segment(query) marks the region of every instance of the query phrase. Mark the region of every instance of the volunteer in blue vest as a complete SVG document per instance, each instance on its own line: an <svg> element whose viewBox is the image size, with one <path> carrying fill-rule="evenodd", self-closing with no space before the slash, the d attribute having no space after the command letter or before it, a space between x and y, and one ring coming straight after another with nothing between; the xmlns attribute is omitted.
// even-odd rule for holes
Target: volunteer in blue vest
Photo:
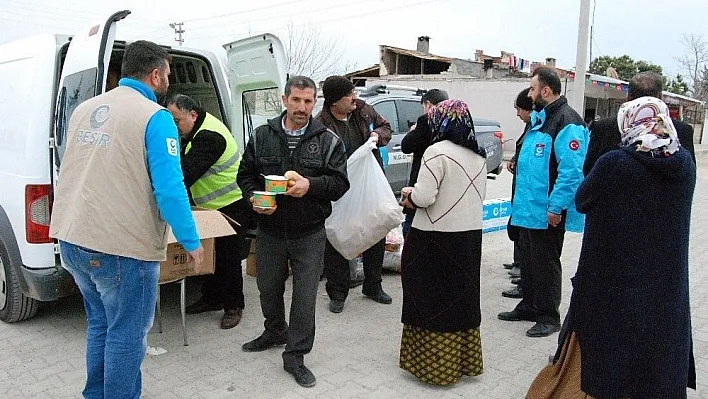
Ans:
<svg viewBox="0 0 708 399"><path fill-rule="evenodd" d="M200 207L218 210L237 221L241 226L234 226L237 234L215 238L215 273L206 277L201 288L202 297L185 309L189 315L211 311L225 310L220 324L222 329L230 329L239 324L245 304L243 290L243 277L241 263L248 255L250 240L246 240L245 233L253 213L247 201L243 200L241 191L236 182L240 159L236 141L226 126L218 119L201 108L194 99L180 93L167 101L167 108L171 113L178 128L181 141L181 162L185 185L189 190L191 202Z"/></svg>

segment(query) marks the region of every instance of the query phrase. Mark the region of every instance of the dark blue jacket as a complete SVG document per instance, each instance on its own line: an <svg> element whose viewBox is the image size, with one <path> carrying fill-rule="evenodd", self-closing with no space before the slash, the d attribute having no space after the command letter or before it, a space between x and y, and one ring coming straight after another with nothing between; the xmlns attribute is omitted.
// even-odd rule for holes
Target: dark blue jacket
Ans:
<svg viewBox="0 0 708 399"><path fill-rule="evenodd" d="M578 190L576 198L577 209L586 214L586 226L568 314L569 330L575 331L581 350L581 387L585 393L594 397L611 398L686 398L686 386L695 387L695 369L693 362L688 277L688 253L692 199L696 180L696 169L688 151L681 149L670 157L652 157L648 154L625 149L611 151L600 157Z"/></svg>

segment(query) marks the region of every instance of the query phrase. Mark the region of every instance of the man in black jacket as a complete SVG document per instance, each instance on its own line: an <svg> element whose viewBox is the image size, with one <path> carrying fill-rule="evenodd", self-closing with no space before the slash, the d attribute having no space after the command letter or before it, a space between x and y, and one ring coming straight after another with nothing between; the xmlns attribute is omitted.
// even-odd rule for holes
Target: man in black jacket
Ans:
<svg viewBox="0 0 708 399"><path fill-rule="evenodd" d="M619 148L620 140L620 134L616 115L596 121L591 125L589 146L583 169L584 174L587 176L598 158L607 152ZM629 82L629 87L627 100L630 101L641 97L648 96L661 99L663 90L663 81L661 75L654 72L647 71L636 74ZM671 119L676 129L680 144L689 151L695 164L695 159L693 137L693 129L690 125L675 119Z"/></svg>
<svg viewBox="0 0 708 399"><path fill-rule="evenodd" d="M425 92L421 98L421 102L424 111L423 115L419 116L416 123L401 141L401 151L405 154L413 154L411 169L408 186L413 187L417 181L423 155L425 151L431 144L432 134L429 127L427 113L429 109L441 102L449 98L446 91L439 89L432 89ZM404 207L405 219L403 223L403 234L406 235L412 223L415 213L415 209Z"/></svg>
<svg viewBox="0 0 708 399"><path fill-rule="evenodd" d="M215 274L206 276L201 288L201 299L187 307L186 313L193 314L224 309L221 325L221 329L229 329L239 325L245 305L243 290L243 279L241 263L248 255L250 241L245 238L246 229L253 213L235 183L240 159L236 142L226 126L215 117L199 107L196 101L185 95L178 94L167 101L167 106L177 125L181 140L181 163L185 185L188 190L190 202L204 208L216 209L237 221L241 226L234 226L237 234L215 238Z"/></svg>
<svg viewBox="0 0 708 399"><path fill-rule="evenodd" d="M289 178L289 187L284 195L277 196L275 207L267 209L253 207L258 214L258 226L256 246L257 284L259 289L265 329L261 336L243 345L243 351L250 352L263 351L273 346L286 344L283 355L284 367L302 387L315 386L315 376L304 364L304 355L312 350L315 332L315 308L319 279L323 271L323 261L326 239L324 224L332 209L331 202L339 199L350 188L346 170L346 154L340 138L311 116L316 101L316 84L309 78L295 75L287 82L282 100L287 111L252 132L241 162L237 179L245 197L252 201L254 192L265 189L264 175L284 175ZM286 321L283 296L288 275L288 260L293 273L293 289L289 327Z"/></svg>

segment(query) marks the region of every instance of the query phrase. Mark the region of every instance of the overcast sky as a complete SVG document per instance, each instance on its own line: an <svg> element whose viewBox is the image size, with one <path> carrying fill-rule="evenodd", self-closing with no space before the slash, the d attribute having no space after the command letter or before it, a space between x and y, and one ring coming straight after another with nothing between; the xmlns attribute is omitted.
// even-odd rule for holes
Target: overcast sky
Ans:
<svg viewBox="0 0 708 399"><path fill-rule="evenodd" d="M288 23L298 27L316 25L326 37L338 40L344 51L343 60L362 68L378 63L378 44L415 49L417 37L423 35L431 36L430 52L439 55L472 59L477 48L489 55L499 55L501 50L512 52L518 57L538 61L554 56L559 67L572 68L575 63L580 0L407 0L299 0L222 1L150 0L98 1L92 0L0 0L0 43L39 33L71 33L120 9L129 9L133 13L119 25L118 36L124 40L147 39L174 46L174 32L167 24L184 20L185 46L218 50L221 44L253 34L271 32L285 39ZM708 3L704 0L646 0L642 2L626 0L596 0L592 54L616 56L624 54L661 65L671 76L680 70L675 59L685 52L681 42L683 33L699 34L708 41Z"/></svg>

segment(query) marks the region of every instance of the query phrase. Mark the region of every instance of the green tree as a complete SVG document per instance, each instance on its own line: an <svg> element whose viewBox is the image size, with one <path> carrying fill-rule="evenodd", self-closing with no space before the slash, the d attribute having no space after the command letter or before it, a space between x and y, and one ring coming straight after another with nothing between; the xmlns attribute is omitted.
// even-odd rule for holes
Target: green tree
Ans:
<svg viewBox="0 0 708 399"><path fill-rule="evenodd" d="M688 83L684 81L683 75L677 74L675 79L670 79L666 85L665 83L666 90L676 94L687 95L689 91Z"/></svg>
<svg viewBox="0 0 708 399"><path fill-rule="evenodd" d="M588 70L592 73L605 76L608 67L611 67L615 69L620 79L627 81L639 72L650 71L663 75L663 68L660 66L646 61L640 60L636 61L626 54L618 57L606 56L601 56L593 59Z"/></svg>
<svg viewBox="0 0 708 399"><path fill-rule="evenodd" d="M598 57L592 60L589 68L589 72L600 75L605 76L608 67L613 67L618 73L620 79L627 80L636 74L637 68L634 60L627 55L624 55L619 57L603 56Z"/></svg>

